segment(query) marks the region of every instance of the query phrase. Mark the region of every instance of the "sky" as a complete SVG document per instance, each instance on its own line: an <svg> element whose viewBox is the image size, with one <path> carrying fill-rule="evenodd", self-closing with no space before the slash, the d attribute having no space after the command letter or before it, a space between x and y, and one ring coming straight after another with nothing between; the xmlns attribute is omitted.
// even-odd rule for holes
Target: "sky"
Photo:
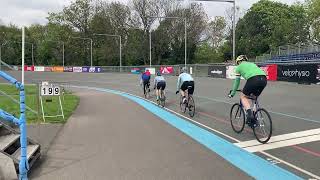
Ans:
<svg viewBox="0 0 320 180"><path fill-rule="evenodd" d="M0 0L0 24L13 24L19 26L28 26L32 24L46 24L47 20L48 12L58 12L62 10L64 6L69 5L73 0ZM204 6L209 18L211 19L215 16L225 16L228 8L232 7L232 3L208 2L202 2ZM236 5L240 7L240 11L243 12L247 10L255 3L260 0L236 0ZM298 1L303 2L303 0L276 0L283 3L292 4ZM127 4L130 0L116 0ZM187 5L187 0L183 2Z"/></svg>

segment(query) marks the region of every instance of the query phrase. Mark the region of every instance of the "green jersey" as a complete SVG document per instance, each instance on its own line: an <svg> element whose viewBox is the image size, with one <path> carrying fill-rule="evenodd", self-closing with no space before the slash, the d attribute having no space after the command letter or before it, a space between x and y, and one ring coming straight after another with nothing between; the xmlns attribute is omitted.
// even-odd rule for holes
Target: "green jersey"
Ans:
<svg viewBox="0 0 320 180"><path fill-rule="evenodd" d="M266 77L266 73L255 64L250 62L244 61L243 61L236 67L235 72L237 76L235 80L234 81L232 90L231 95L234 96L236 92L236 91L239 87L240 83L240 76L241 76L246 80L250 79L252 77L260 75L265 75Z"/></svg>
<svg viewBox="0 0 320 180"><path fill-rule="evenodd" d="M252 77L260 75L266 75L266 73L255 64L254 63L243 61L245 62L239 63L241 64L237 66L235 71L237 75L238 74L239 74L246 80L250 79Z"/></svg>

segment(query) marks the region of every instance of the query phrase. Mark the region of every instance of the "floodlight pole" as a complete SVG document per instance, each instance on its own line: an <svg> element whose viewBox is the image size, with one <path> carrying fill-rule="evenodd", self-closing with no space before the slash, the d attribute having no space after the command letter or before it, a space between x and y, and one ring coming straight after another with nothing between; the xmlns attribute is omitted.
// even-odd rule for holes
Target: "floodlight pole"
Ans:
<svg viewBox="0 0 320 180"><path fill-rule="evenodd" d="M93 55L92 54L93 50L92 52L93 42L94 41L90 38L75 37L72 37L70 38L77 39L90 40L91 49L90 52L91 50L90 57L90 66L92 67L93 64L92 63Z"/></svg>
<svg viewBox="0 0 320 180"><path fill-rule="evenodd" d="M99 36L105 36L114 37L118 37L119 39L119 63L120 71L121 73L122 67L122 40L121 35L106 34L94 34L92 35Z"/></svg>
<svg viewBox="0 0 320 180"><path fill-rule="evenodd" d="M233 60L235 60L236 56L235 58L236 54L235 49L236 45L235 34L236 21L235 23L236 19L236 6L235 1L237 0L191 0L194 1L207 1L218 2L222 2L233 3L233 20L232 25L233 33L232 31L233 36L233 40L232 38L233 44Z"/></svg>
<svg viewBox="0 0 320 180"><path fill-rule="evenodd" d="M65 46L63 41L59 41L49 40L45 40L48 41L53 42L57 42L62 44L62 64L64 68L64 61L65 55L63 54L65 54L64 50L64 46Z"/></svg>
<svg viewBox="0 0 320 180"><path fill-rule="evenodd" d="M22 73L22 84L24 84L24 71L25 57L25 27L22 27L22 69L21 67Z"/></svg>
<svg viewBox="0 0 320 180"><path fill-rule="evenodd" d="M185 59L184 57L185 61L185 66L186 68L187 60L187 18L185 17L186 18L180 17L176 17L160 16L152 16L148 18L153 18L168 19L182 19L184 20L184 24L185 28L184 26L185 32L184 32L185 34L184 36L185 40ZM151 56L151 46L150 48L150 58ZM151 42L151 37L149 34L149 38ZM151 63L151 57L150 59L150 65Z"/></svg>

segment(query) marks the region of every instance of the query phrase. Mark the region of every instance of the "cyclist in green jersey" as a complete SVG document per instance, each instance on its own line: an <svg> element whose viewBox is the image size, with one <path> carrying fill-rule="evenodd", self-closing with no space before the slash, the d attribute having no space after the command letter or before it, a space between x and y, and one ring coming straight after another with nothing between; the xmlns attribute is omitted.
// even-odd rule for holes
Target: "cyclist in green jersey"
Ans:
<svg viewBox="0 0 320 180"><path fill-rule="evenodd" d="M228 95L230 98L234 96L240 84L240 80L241 76L247 81L244 87L240 96L241 101L245 110L246 110L247 114L247 121L249 125L254 126L255 125L254 118L255 120L253 113L251 109L251 100L247 97L253 96L257 97L261 94L265 87L266 87L267 83L266 73L255 64L247 61L248 60L246 56L245 55L241 55L237 57L236 62L237 66L235 70L236 74L236 78L234 81L232 90L230 94Z"/></svg>

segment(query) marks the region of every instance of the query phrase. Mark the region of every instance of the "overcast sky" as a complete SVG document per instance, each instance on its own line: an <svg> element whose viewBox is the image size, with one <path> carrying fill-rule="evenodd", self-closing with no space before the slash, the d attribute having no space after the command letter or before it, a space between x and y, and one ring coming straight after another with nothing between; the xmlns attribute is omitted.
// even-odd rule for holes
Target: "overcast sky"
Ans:
<svg viewBox="0 0 320 180"><path fill-rule="evenodd" d="M69 5L73 0L0 0L0 23L9 24L11 23L20 26L34 24L43 24L47 23L46 18L49 12L58 12L62 10L64 6ZM202 2L208 15L210 19L215 16L225 16L225 12L227 8L229 8L233 5L229 3L204 2L203 2ZM240 6L240 10L244 11L250 8L254 2L258 2L258 0L236 0L237 6ZM303 0L277 0L277 1L289 4L293 4L293 3L298 1L303 2ZM130 0L117 0L124 3L128 3ZM187 2L187 0L184 1Z"/></svg>

